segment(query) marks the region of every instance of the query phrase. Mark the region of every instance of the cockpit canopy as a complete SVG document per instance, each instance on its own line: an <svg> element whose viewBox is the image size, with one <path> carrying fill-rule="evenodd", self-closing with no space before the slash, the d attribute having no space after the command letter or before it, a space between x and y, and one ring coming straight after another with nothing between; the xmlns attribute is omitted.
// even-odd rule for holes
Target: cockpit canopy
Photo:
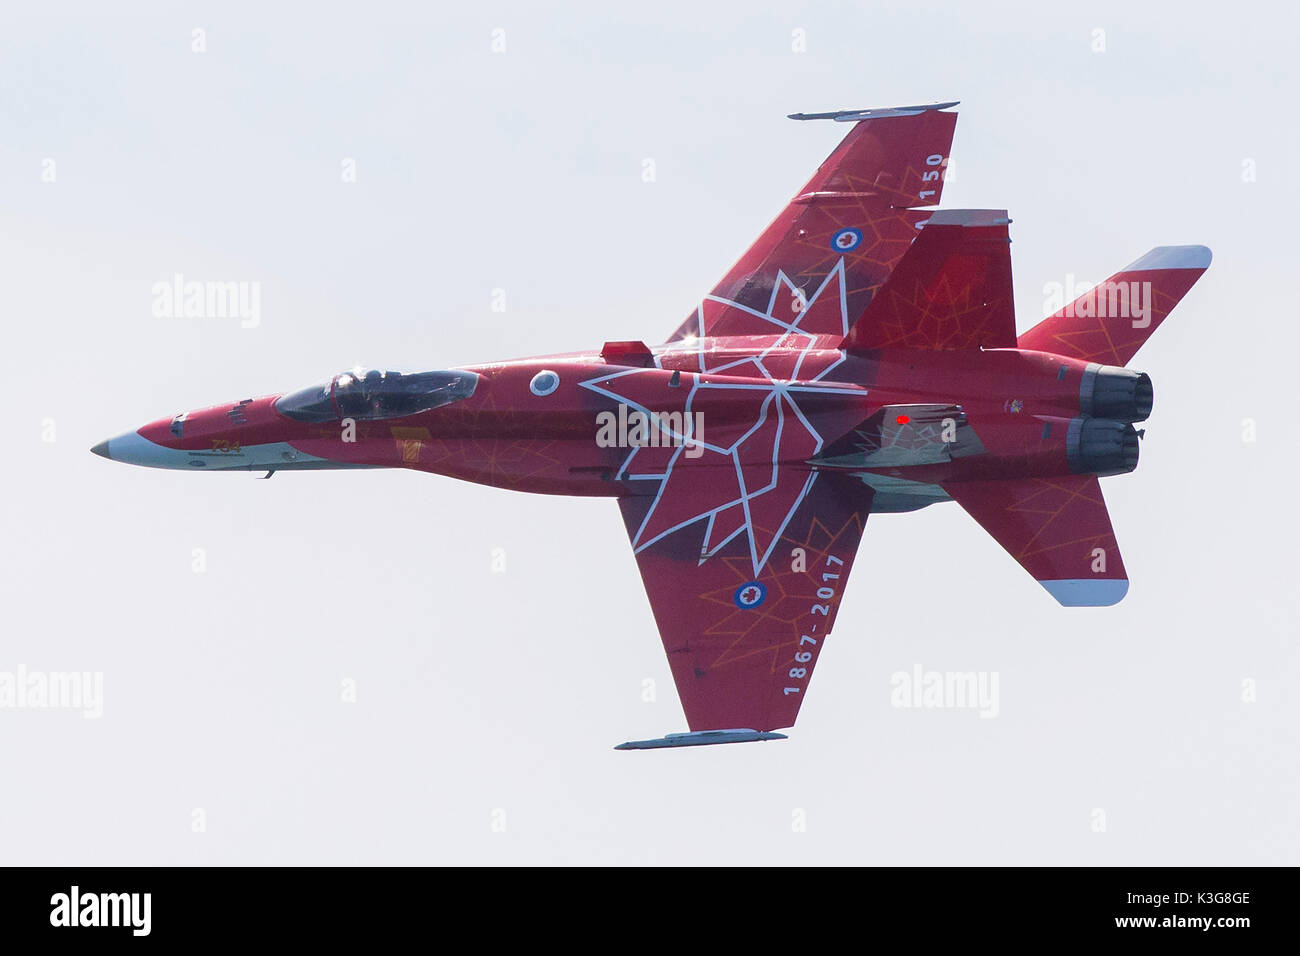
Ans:
<svg viewBox="0 0 1300 956"><path fill-rule="evenodd" d="M458 370L409 373L358 368L337 375L328 383L303 389L283 396L276 401L275 408L287 417L306 422L327 422L350 418L357 420L377 420L406 417L456 402L473 395L479 377L473 372Z"/></svg>

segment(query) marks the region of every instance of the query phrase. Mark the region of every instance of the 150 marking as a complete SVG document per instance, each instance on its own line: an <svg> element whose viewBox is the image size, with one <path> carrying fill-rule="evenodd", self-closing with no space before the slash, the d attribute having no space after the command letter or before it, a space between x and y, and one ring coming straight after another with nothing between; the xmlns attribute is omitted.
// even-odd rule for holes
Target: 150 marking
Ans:
<svg viewBox="0 0 1300 956"><path fill-rule="evenodd" d="M923 182L936 182L940 180L941 174L939 169L932 168L924 173L922 177ZM941 166L945 158L940 154L932 154L926 158L926 165L932 167ZM918 198L925 200L933 196L937 190L935 189L923 189L918 193Z"/></svg>
<svg viewBox="0 0 1300 956"><path fill-rule="evenodd" d="M800 693L806 683L815 652L812 648L818 647L818 639L810 633L801 635L793 657L793 666L786 672L791 681L804 682L795 686L787 686L782 689L785 696ZM817 598L826 603L814 603L810 610L810 616L821 616L828 621L832 615L832 602L836 599L837 593L835 582L839 581L844 563L842 559L834 555L827 555L825 565L827 569L835 567L837 571L824 570L821 575L822 585L817 591ZM819 628L814 624L809 628L809 632L816 632ZM823 634L830 632L828 628Z"/></svg>

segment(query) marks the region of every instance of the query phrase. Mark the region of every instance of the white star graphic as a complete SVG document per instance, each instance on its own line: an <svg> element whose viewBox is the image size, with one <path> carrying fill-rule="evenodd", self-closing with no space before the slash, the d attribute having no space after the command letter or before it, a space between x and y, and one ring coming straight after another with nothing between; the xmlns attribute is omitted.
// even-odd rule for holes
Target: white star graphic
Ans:
<svg viewBox="0 0 1300 956"><path fill-rule="evenodd" d="M759 353L710 366L709 341L700 334L657 350L654 368L634 368L599 376L579 384L647 416L657 412L619 388L638 385L637 376L662 375L664 358L689 349L697 352L699 372L688 373L691 385L685 401L686 421L692 421L697 408L707 413L710 393L752 400L755 418L752 425L710 442L708 427L700 435L682 434L665 425L663 430L674 446L666 465L649 464L649 470L635 471L637 456L661 450L633 447L618 470L619 480L660 482L653 502L632 540L637 553L681 529L707 519L700 560L701 564L742 533L747 536L755 578L761 573L789 522L818 477L815 470L790 467L791 458L802 463L820 452L824 441L797 404L798 393L864 395L865 389L820 384L843 360L843 354L805 381L797 377L808 355L819 347L816 335L800 330L799 323L816 308L838 307L845 334L848 327L843 259L807 301L783 272L778 272L765 314L730 300L710 295L699 308L701 334L706 308L737 308L771 324L778 340ZM787 353L798 350L791 379L776 378L764 361L777 350ZM791 322L777 317L784 289L798 306ZM698 457L685 454L689 442L698 447Z"/></svg>

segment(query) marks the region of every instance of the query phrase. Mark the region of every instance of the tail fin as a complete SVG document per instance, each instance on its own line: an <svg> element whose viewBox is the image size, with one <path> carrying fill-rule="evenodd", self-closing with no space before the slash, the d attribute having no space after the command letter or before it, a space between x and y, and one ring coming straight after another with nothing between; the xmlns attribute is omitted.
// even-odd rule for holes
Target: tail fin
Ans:
<svg viewBox="0 0 1300 956"><path fill-rule="evenodd" d="M953 209L934 212L896 266L843 339L840 347L855 352L891 347L917 349L951 350L1016 347L1008 218L1006 210Z"/></svg>
<svg viewBox="0 0 1300 956"><path fill-rule="evenodd" d="M1018 348L1052 353L1107 365L1125 366L1211 263L1212 253L1206 246L1159 246L1020 336Z"/></svg>
<svg viewBox="0 0 1300 956"><path fill-rule="evenodd" d="M1095 475L1071 475L1058 478L951 482L941 486L1061 604L1067 606L1107 606L1116 604L1126 595L1129 583L1098 480Z"/></svg>

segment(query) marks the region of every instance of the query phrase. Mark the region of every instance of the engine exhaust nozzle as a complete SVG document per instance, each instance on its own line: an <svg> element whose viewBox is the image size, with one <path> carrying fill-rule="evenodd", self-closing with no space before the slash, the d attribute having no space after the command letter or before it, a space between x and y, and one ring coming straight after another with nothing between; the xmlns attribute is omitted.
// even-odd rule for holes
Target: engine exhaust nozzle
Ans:
<svg viewBox="0 0 1300 956"><path fill-rule="evenodd" d="M1071 471L1077 474L1115 475L1132 472L1138 465L1140 436L1131 423L1107 419L1083 417L1074 419L1069 424L1066 443L1067 457Z"/></svg>
<svg viewBox="0 0 1300 956"><path fill-rule="evenodd" d="M1153 406L1153 386L1149 375L1120 367L1089 364L1083 374L1080 386L1080 410L1083 415L1129 423L1142 421L1149 417Z"/></svg>

